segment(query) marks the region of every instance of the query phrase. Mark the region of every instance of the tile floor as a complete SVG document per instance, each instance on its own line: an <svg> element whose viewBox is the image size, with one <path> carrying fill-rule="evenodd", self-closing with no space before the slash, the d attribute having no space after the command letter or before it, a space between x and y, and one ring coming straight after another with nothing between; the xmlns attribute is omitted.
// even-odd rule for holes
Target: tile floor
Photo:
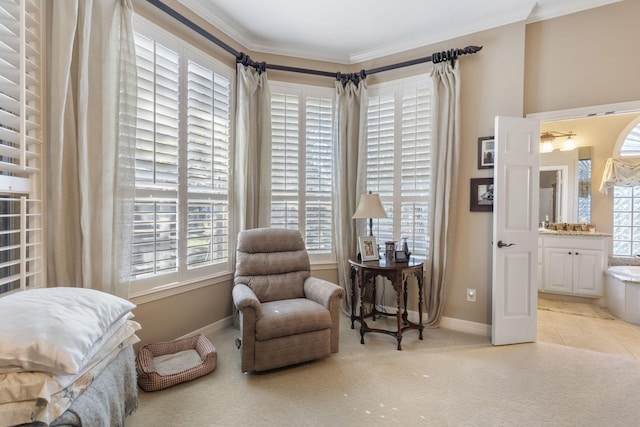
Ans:
<svg viewBox="0 0 640 427"><path fill-rule="evenodd" d="M538 341L553 343L607 353L614 354L640 359L640 326L624 322L616 318L610 319L563 313L561 312L538 309ZM577 311L586 311L582 308Z"/></svg>

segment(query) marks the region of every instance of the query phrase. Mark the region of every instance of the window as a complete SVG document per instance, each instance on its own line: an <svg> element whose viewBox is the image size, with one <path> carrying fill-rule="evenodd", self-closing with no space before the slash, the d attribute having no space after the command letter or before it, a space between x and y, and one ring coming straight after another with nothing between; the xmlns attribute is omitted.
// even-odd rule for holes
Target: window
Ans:
<svg viewBox="0 0 640 427"><path fill-rule="evenodd" d="M401 244L401 238L406 238L412 255L426 260L428 252L428 238L430 182L431 130L431 81L423 77L392 82L370 88L367 116L367 191L379 194L389 218L375 220L375 234L381 244L386 241L396 241Z"/></svg>
<svg viewBox="0 0 640 427"><path fill-rule="evenodd" d="M613 221L614 219L613 236L613 255L617 256L630 257L640 253L640 186L632 187L627 187L615 186L614 189Z"/></svg>
<svg viewBox="0 0 640 427"><path fill-rule="evenodd" d="M42 212L41 200L42 194L41 173L42 135L41 100L43 67L42 48L42 21L41 6L38 0L3 1L0 5L0 47L2 51L0 58L0 294L40 286L44 280Z"/></svg>
<svg viewBox="0 0 640 427"><path fill-rule="evenodd" d="M135 184L136 188L132 274L135 292L155 286L198 280L219 273L230 271L229 248L231 94L233 70L141 20L137 20L135 37L138 75L138 115L136 142Z"/></svg>
<svg viewBox="0 0 640 427"><path fill-rule="evenodd" d="M591 222L591 189L592 175L591 177L592 162L590 158L578 159L578 218L582 221L583 217L587 224Z"/></svg>
<svg viewBox="0 0 640 427"><path fill-rule="evenodd" d="M614 186L613 217L613 256L631 257L640 254L640 186L630 187ZM634 157L637 159L640 154L640 123L640 119L637 119L635 125L631 124L631 129L618 144L614 150L622 157Z"/></svg>
<svg viewBox="0 0 640 427"><path fill-rule="evenodd" d="M298 229L304 236L307 249L313 259L317 260L332 253L332 185L333 151L333 122L334 90L330 88L321 88L289 84L285 85L271 84L272 152L271 225L275 227Z"/></svg>

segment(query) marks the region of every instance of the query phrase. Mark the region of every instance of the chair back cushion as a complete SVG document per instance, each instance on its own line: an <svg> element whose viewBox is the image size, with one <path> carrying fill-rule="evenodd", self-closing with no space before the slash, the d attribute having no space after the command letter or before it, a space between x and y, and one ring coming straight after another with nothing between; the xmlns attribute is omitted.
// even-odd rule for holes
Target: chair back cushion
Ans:
<svg viewBox="0 0 640 427"><path fill-rule="evenodd" d="M261 302L304 297L304 282L310 275L310 267L309 258L301 234L296 230L260 228L242 231L238 234L236 265L234 284L245 284L251 288Z"/></svg>

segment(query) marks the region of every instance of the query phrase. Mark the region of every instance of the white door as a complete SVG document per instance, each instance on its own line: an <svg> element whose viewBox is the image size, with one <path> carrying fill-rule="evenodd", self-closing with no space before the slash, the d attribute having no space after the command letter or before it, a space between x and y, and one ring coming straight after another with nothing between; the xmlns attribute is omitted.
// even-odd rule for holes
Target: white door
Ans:
<svg viewBox="0 0 640 427"><path fill-rule="evenodd" d="M496 117L495 124L493 245L492 329L492 344L501 345L535 341L537 332L537 263L539 183L539 120L508 117Z"/></svg>

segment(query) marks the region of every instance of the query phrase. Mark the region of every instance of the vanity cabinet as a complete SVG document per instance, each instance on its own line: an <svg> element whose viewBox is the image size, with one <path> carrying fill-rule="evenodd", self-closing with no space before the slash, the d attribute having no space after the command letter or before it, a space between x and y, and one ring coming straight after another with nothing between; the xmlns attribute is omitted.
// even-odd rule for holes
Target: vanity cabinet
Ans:
<svg viewBox="0 0 640 427"><path fill-rule="evenodd" d="M607 265L609 240L607 236L592 236L586 235L545 235L542 240L542 264L541 268L543 279L540 288L544 292L593 297L599 297L603 295L604 273Z"/></svg>

